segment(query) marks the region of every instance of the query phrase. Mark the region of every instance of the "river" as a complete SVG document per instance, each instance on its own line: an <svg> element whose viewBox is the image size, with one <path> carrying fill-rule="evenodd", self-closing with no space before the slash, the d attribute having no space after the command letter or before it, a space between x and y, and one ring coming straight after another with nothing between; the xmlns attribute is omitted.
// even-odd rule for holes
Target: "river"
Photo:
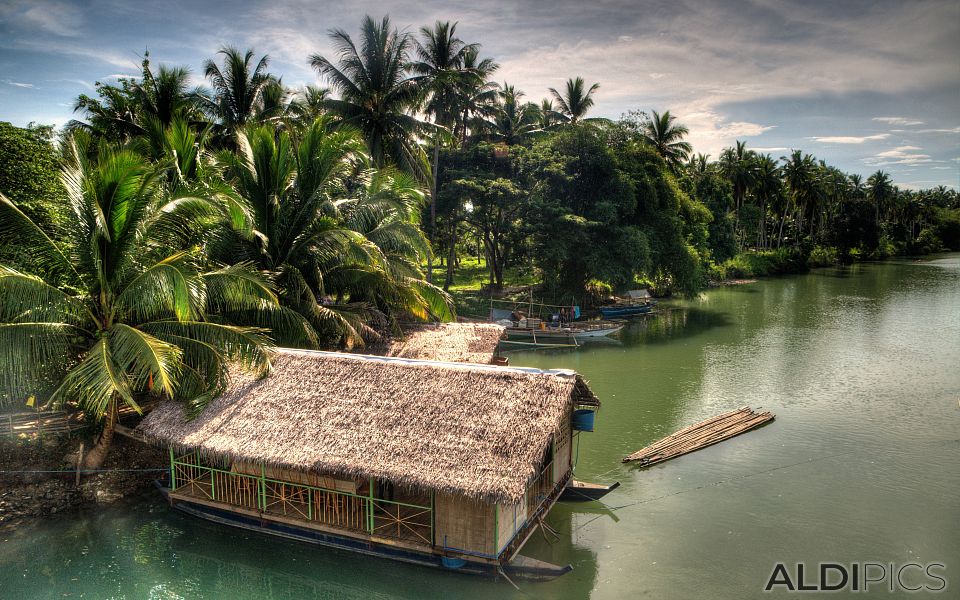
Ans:
<svg viewBox="0 0 960 600"><path fill-rule="evenodd" d="M952 595L960 584L960 253L920 261L900 260L827 269L745 285L711 290L694 300L664 303L660 315L633 323L612 343L576 349L512 352L511 365L572 368L584 374L603 403L594 433L581 433L576 471L579 479L623 484L597 505L557 504L548 522L561 533L559 541L536 534L523 551L532 556L574 566L574 571L550 583L521 583L519 592L502 582L420 568L238 532L172 512L152 494L115 508L65 515L0 537L0 598L284 599L289 598L717 598L789 597L796 594L762 592L777 562L815 567L819 562L943 563ZM745 404L774 411L777 419L769 425L701 451L646 469L621 464L619 458L685 425ZM875 597L901 597L881 590Z"/></svg>

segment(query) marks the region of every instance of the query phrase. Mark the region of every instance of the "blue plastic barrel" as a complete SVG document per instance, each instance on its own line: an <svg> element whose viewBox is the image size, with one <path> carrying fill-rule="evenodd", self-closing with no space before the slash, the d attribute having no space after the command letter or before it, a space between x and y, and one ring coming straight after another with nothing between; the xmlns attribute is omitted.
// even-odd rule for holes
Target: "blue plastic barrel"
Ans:
<svg viewBox="0 0 960 600"><path fill-rule="evenodd" d="M457 569L461 568L466 565L466 561L464 559L453 557L442 556L441 560L443 567L450 569Z"/></svg>
<svg viewBox="0 0 960 600"><path fill-rule="evenodd" d="M594 429L594 425L595 411L588 409L580 409L574 411L572 421L573 430L592 432Z"/></svg>

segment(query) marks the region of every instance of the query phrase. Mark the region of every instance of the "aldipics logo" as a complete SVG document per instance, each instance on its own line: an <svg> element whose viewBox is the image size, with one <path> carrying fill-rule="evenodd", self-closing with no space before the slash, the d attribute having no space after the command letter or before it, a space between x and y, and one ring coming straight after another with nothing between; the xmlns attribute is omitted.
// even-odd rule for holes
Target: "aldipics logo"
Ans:
<svg viewBox="0 0 960 600"><path fill-rule="evenodd" d="M941 592L947 590L946 566L941 563L906 563L901 565L896 563L854 562L849 564L821 562L816 569L808 569L802 562L789 566L782 563L776 563L763 591L818 592L840 591L888 593L911 592Z"/></svg>

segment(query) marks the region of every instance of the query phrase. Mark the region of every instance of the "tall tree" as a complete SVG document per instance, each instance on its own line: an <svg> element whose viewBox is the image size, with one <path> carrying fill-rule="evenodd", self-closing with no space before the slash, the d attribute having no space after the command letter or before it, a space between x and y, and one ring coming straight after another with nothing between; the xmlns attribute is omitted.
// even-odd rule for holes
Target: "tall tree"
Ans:
<svg viewBox="0 0 960 600"><path fill-rule="evenodd" d="M593 94L600 88L599 83L594 83L587 90L583 77L575 77L567 80L562 94L554 88L548 88L551 94L557 103L558 111L567 117L571 122L575 123L583 119L587 112L594 105Z"/></svg>
<svg viewBox="0 0 960 600"><path fill-rule="evenodd" d="M361 24L361 38L359 48L348 33L340 29L331 32L330 36L335 46L336 57L332 60L318 54L310 55L310 63L339 95L339 99L327 99L326 104L328 110L362 133L374 163L378 166L394 164L424 181L429 180L429 167L417 138L428 131L427 125L412 114L421 98L419 85L408 71L409 55L413 42L409 34L400 32L392 26L388 17L384 17L379 24L367 15Z"/></svg>
<svg viewBox="0 0 960 600"><path fill-rule="evenodd" d="M225 46L217 53L222 56L223 65L219 65L213 60L207 60L204 64L205 75L211 82L213 89L213 97L207 101L207 110L220 122L224 135L232 137L237 130L256 120L263 107L263 95L266 88L276 81L267 70L270 58L264 54L254 66L254 53L251 48L242 53L234 47Z"/></svg>
<svg viewBox="0 0 960 600"><path fill-rule="evenodd" d="M491 116L494 110L498 96L498 85L490 79L500 66L490 58L479 58L479 48L470 46L464 54L464 69L474 74L474 77L462 80L457 96L459 106L454 132L455 137L462 143L472 134L478 136L483 133L487 123L485 119Z"/></svg>
<svg viewBox="0 0 960 600"><path fill-rule="evenodd" d="M766 225L769 207L778 201L782 193L782 175L777 161L768 154L756 156L753 189L759 208L759 215L757 244L761 249L768 246Z"/></svg>
<svg viewBox="0 0 960 600"><path fill-rule="evenodd" d="M676 123L676 117L672 116L669 110L661 114L651 110L651 117L643 123L641 132L644 139L655 148L658 154L662 156L669 166L677 173L692 150L692 145L682 139L690 132L686 126Z"/></svg>
<svg viewBox="0 0 960 600"><path fill-rule="evenodd" d="M784 177L792 202L792 206L795 211L796 232L798 237L804 234L804 225L811 207L816 205L819 188L818 168L813 157L798 150L794 150L789 157L780 157L785 163L783 167ZM781 239L782 235L783 223L786 219L786 213L781 223Z"/></svg>
<svg viewBox="0 0 960 600"><path fill-rule="evenodd" d="M268 284L243 264L205 272L200 255L173 242L198 217L221 214L213 201L196 197L169 197L159 191L159 170L128 150L101 148L96 165L87 160L85 150L74 145L62 179L73 215L62 226L40 227L4 196L0 195L0 235L30 246L38 256L42 277L0 266L0 384L9 397L19 398L38 393L44 382L52 383L47 390L54 405L75 402L87 413L103 421L103 430L84 462L89 469L99 467L111 446L120 404L138 410L143 397L155 395L182 400L198 409L225 386L228 365L232 360L263 373L269 366L269 343L262 330L232 325L210 317L211 311L241 309L268 314L277 302Z"/></svg>
<svg viewBox="0 0 960 600"><path fill-rule="evenodd" d="M874 205L877 225L879 226L881 222L881 217L886 215L895 193L895 189L888 174L880 169L868 178L867 183L868 196Z"/></svg>
<svg viewBox="0 0 960 600"><path fill-rule="evenodd" d="M510 145L521 143L537 130L538 110L537 105L521 101L525 93L505 82L501 87L497 95L497 102L488 122L488 133L492 140Z"/></svg>
<svg viewBox="0 0 960 600"><path fill-rule="evenodd" d="M432 118L435 128L433 139L433 155L430 185L430 241L434 241L436 230L436 200L439 171L440 149L444 137L449 135L457 117L460 91L467 80L477 76L464 67L466 54L479 46L475 44L468 45L456 36L457 23L437 21L432 28L426 27L421 28L422 41L415 40L417 60L410 65L424 96L423 112ZM427 273L428 281L432 281L433 260L431 252Z"/></svg>
<svg viewBox="0 0 960 600"><path fill-rule="evenodd" d="M330 118L320 118L297 138L268 126L250 126L238 137L238 152L221 152L217 158L226 178L249 209L250 220L234 219L211 249L214 255L226 262L250 263L273 279L279 287L281 304L308 321L316 333L310 339L291 342L328 345L341 339L349 344L362 342L362 335L373 333L365 323L370 308L404 310L421 316L436 307L428 293L416 294L422 287L410 270L400 274L401 257L419 266L426 243L418 229L408 226L408 211L400 217L390 210L412 210L410 203L424 197L415 185L405 193L394 187L392 197L386 177L360 176L360 182L373 177L351 196L347 189L357 186L357 173L364 173L364 143L358 131L343 126L331 131ZM399 247L408 251L402 257L392 252ZM399 203L390 208L387 201L391 199ZM394 298L410 300L405 306Z"/></svg>

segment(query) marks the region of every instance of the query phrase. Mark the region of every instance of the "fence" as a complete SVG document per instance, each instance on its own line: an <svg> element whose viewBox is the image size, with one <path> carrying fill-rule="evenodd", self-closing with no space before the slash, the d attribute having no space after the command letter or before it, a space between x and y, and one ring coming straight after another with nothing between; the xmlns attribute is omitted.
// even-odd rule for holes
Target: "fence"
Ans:
<svg viewBox="0 0 960 600"><path fill-rule="evenodd" d="M38 411L25 411L10 413L0 413L0 436L14 437L27 436L41 436L49 434L59 434L72 432L81 428L82 424L72 419L69 413L65 411Z"/></svg>
<svg viewBox="0 0 960 600"><path fill-rule="evenodd" d="M258 511L262 513L281 516L355 532L429 545L433 543L433 507L402 502L322 488L225 470L202 464L196 455L192 454L178 458L171 456L172 466L171 489L181 494Z"/></svg>

